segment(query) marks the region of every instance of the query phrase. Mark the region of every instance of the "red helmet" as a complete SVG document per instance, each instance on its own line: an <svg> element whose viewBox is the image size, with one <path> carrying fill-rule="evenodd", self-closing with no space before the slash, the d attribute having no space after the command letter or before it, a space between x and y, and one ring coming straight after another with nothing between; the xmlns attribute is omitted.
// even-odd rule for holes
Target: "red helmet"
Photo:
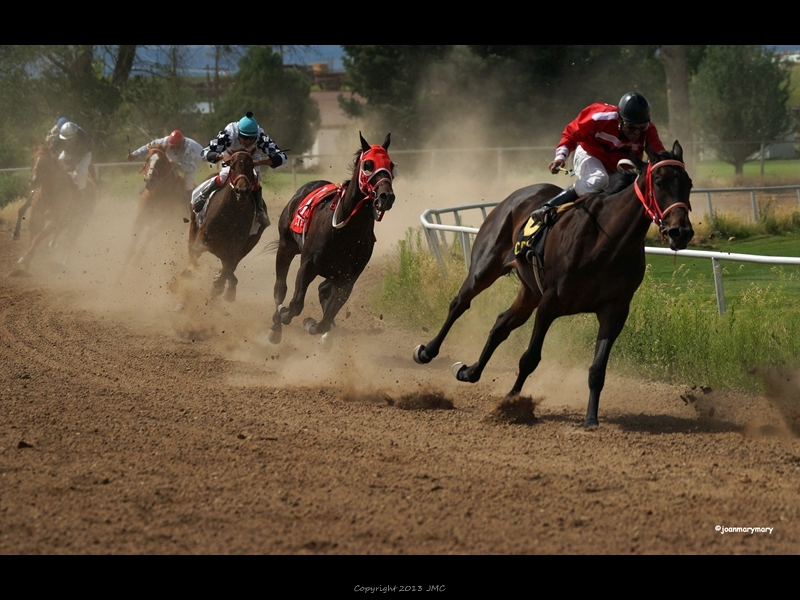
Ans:
<svg viewBox="0 0 800 600"><path fill-rule="evenodd" d="M167 142L167 146L181 146L184 141L184 135L178 130L174 130L169 136Z"/></svg>

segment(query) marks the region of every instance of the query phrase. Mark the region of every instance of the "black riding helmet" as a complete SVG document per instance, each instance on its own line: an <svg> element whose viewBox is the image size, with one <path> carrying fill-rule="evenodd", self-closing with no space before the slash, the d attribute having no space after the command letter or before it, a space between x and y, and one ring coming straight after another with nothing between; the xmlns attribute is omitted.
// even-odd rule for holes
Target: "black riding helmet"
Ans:
<svg viewBox="0 0 800 600"><path fill-rule="evenodd" d="M633 125L642 125L650 122L650 106L648 101L642 94L635 92L629 92L621 97L618 107L618 113L620 117L626 124Z"/></svg>

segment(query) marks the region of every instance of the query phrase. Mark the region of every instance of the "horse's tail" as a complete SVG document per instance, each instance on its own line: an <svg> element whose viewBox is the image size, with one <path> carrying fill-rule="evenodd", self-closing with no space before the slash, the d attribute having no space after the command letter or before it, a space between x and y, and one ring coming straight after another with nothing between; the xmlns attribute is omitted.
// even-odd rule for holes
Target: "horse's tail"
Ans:
<svg viewBox="0 0 800 600"><path fill-rule="evenodd" d="M259 253L259 255L269 254L273 254L277 252L278 247L280 243L280 240L274 240L264 244L264 245Z"/></svg>

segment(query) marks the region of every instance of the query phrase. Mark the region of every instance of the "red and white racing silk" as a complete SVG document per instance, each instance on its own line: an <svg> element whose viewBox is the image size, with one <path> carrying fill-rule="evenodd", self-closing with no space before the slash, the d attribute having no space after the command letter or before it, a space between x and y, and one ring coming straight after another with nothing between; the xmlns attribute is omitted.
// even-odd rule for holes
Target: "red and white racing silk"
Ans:
<svg viewBox="0 0 800 600"><path fill-rule="evenodd" d="M655 152L661 152L665 149L660 139L655 125L651 122L645 131L644 136L635 142L628 140L620 130L619 125L618 106L601 103L594 103L583 110L563 131L561 140L556 150L555 156L565 159L580 145L588 154L600 160L609 174L616 172L618 160L630 158L631 152L637 159L642 160L646 142Z"/></svg>

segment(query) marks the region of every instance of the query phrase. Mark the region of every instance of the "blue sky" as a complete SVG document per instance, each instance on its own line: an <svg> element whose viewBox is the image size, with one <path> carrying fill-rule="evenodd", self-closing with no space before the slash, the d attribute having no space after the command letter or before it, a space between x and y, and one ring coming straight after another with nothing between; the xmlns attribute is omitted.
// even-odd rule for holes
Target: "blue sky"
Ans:
<svg viewBox="0 0 800 600"><path fill-rule="evenodd" d="M310 64L316 62L324 62L329 63L334 71L344 71L342 57L344 53L340 45L314 45L302 50L287 46L287 51L284 55L284 62L290 64ZM206 67L212 70L214 63L212 46L189 45L183 47L184 59L187 65L186 73L194 75L206 73ZM140 57L163 63L168 59L155 46L150 49L143 49L140 53ZM235 60L229 66L235 68Z"/></svg>

